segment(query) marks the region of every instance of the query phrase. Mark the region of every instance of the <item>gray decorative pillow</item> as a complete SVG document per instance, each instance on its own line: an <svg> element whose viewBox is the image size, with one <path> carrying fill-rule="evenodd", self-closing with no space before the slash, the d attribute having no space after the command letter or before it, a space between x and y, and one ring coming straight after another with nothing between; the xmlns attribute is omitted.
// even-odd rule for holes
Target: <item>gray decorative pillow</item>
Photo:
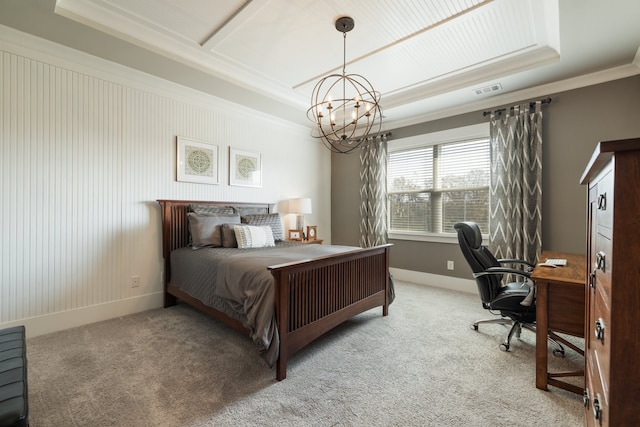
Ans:
<svg viewBox="0 0 640 427"><path fill-rule="evenodd" d="M238 246L239 249L250 248L254 248L271 247L275 246L274 238L271 227L267 225L262 226L240 225L236 225L234 229Z"/></svg>
<svg viewBox="0 0 640 427"><path fill-rule="evenodd" d="M234 216L239 214L234 207L228 206L215 206L207 205L189 204L189 210L197 214L210 215L219 215Z"/></svg>
<svg viewBox="0 0 640 427"><path fill-rule="evenodd" d="M205 215L200 215L189 211L187 215L191 241L191 248L195 250L205 247L219 247L223 246L222 239L221 225L225 223L235 222L240 223L240 216Z"/></svg>
<svg viewBox="0 0 640 427"><path fill-rule="evenodd" d="M265 207L249 206L250 207L244 206L239 206L236 208L240 216L250 215L257 214L266 214L270 211Z"/></svg>
<svg viewBox="0 0 640 427"><path fill-rule="evenodd" d="M271 213L269 214L261 214L245 215L241 216L241 222L245 224L256 226L262 226L267 225L271 227L273 236L275 241L280 241L284 240L284 234L282 224L279 213Z"/></svg>
<svg viewBox="0 0 640 427"><path fill-rule="evenodd" d="M234 228L239 222L235 223L228 223L222 224L221 228L222 236L222 246L225 248L237 248L238 246L235 234Z"/></svg>

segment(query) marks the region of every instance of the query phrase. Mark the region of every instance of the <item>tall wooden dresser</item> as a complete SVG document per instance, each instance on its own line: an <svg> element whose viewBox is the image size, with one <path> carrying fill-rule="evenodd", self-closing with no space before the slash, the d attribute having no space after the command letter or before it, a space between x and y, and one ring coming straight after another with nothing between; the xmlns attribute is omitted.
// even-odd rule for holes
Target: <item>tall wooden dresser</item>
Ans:
<svg viewBox="0 0 640 427"><path fill-rule="evenodd" d="M599 142L581 179L581 184L588 186L587 270L585 336L585 422L587 426L640 426L640 406L637 401L640 394L640 138Z"/></svg>

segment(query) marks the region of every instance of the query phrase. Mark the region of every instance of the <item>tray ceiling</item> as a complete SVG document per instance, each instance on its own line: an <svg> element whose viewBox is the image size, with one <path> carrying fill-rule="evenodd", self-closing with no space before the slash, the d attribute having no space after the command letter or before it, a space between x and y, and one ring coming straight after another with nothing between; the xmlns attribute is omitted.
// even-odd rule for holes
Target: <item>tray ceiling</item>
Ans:
<svg viewBox="0 0 640 427"><path fill-rule="evenodd" d="M355 28L346 35L346 72L363 74L382 95L385 119L400 121L437 109L450 108L482 98L546 83L615 65L630 64L640 44L640 29L616 36L625 43L601 54L608 60L590 58L587 52L576 51L579 40L563 26L580 26L580 12L585 16L584 25L595 17L577 7L578 18L566 16L570 11L556 0L353 0L347 2L334 0L58 0L55 9L57 13L275 100L296 106L304 118L313 87L320 78L332 72L342 72L343 38L333 25L337 17L348 15L355 19ZM615 0L634 10L640 12L635 1ZM618 23L625 28L632 25L623 12ZM583 42L589 44L593 37L583 27ZM585 1L590 5L612 13L597 2ZM565 50L572 62L564 60ZM497 87L496 93L484 88Z"/></svg>

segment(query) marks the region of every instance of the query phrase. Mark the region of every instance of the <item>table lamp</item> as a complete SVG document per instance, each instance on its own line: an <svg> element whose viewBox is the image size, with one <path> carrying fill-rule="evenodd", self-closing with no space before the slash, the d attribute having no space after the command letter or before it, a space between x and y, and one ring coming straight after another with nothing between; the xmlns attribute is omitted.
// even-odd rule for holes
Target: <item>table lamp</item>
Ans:
<svg viewBox="0 0 640 427"><path fill-rule="evenodd" d="M288 204L288 212L291 213L296 214L296 229L300 230L304 230L304 214L308 214L312 213L312 204L310 198L297 198L293 199L289 199Z"/></svg>

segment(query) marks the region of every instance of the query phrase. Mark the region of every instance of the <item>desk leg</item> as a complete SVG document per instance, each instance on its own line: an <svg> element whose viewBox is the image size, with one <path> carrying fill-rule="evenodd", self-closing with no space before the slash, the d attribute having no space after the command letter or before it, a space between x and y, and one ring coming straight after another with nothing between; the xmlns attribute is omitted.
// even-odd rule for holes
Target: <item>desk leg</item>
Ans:
<svg viewBox="0 0 640 427"><path fill-rule="evenodd" d="M548 344L547 340L548 328L548 283L543 281L536 282L536 388L543 390L547 390L548 352Z"/></svg>

